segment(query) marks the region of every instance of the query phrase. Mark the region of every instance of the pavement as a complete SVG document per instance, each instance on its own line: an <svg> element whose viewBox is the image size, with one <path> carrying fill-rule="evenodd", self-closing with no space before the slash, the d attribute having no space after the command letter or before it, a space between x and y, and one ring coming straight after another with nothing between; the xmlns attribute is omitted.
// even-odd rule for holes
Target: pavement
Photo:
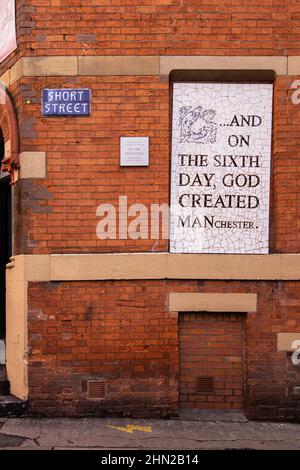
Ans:
<svg viewBox="0 0 300 470"><path fill-rule="evenodd" d="M241 412L191 411L182 412L179 419L155 419L143 420L104 418L55 419L29 418L0 418L0 450L152 450L202 450L245 449L270 450L295 450L300 449L300 424L289 423L249 422Z"/></svg>

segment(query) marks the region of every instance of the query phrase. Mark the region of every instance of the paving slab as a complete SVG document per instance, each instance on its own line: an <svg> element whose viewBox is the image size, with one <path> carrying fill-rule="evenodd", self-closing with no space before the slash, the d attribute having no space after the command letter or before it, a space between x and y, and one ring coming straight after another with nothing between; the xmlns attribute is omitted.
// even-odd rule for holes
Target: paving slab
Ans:
<svg viewBox="0 0 300 470"><path fill-rule="evenodd" d="M203 422L206 421L216 421L221 422L219 421L230 422L241 422L239 423L249 422L243 412L237 411L232 411L214 410L206 409L208 410L194 409L182 409L179 414L179 419L182 421L199 421Z"/></svg>
<svg viewBox="0 0 300 470"><path fill-rule="evenodd" d="M202 420L192 415L190 420L165 420L153 419L145 420L101 418L63 419L8 418L0 424L0 449L71 449L126 450L135 449L157 450L228 449L300 449L300 424L290 423L274 423L245 421L242 416L232 415L232 420L228 420L230 413L205 413Z"/></svg>
<svg viewBox="0 0 300 470"><path fill-rule="evenodd" d="M50 450L57 446L65 446L71 448L77 447L75 446L77 445L70 441L64 436L60 433L56 434L45 432L40 435L35 441L36 445L40 448Z"/></svg>
<svg viewBox="0 0 300 470"><path fill-rule="evenodd" d="M7 418L0 418L0 428L4 425L7 420Z"/></svg>
<svg viewBox="0 0 300 470"><path fill-rule="evenodd" d="M25 438L35 439L39 437L42 427L42 420L37 419L25 418L8 418L1 429L1 434L6 435L12 435L19 436Z"/></svg>
<svg viewBox="0 0 300 470"><path fill-rule="evenodd" d="M15 436L1 435L0 433L0 448L12 447L14 448L19 446L23 443L24 439L20 437Z"/></svg>

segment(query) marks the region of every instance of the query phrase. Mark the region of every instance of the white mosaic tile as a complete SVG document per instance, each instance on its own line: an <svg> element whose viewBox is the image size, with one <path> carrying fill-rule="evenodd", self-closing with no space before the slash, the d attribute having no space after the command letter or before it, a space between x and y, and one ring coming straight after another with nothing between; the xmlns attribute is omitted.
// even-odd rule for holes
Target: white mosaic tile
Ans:
<svg viewBox="0 0 300 470"><path fill-rule="evenodd" d="M195 83L178 83L174 85L173 98L171 201L170 251L174 253L234 253L243 254L268 253L269 237L269 199L273 88L272 84Z"/></svg>

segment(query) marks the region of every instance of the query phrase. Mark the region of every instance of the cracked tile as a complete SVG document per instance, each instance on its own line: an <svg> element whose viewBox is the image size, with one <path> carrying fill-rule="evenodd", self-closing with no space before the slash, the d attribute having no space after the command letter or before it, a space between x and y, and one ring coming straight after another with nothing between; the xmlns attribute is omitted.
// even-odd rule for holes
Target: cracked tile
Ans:
<svg viewBox="0 0 300 470"><path fill-rule="evenodd" d="M210 83L175 83L173 97L172 153L171 192L170 251L174 253L213 253L260 254L268 252L269 234L269 205L273 88L272 84Z"/></svg>
<svg viewBox="0 0 300 470"><path fill-rule="evenodd" d="M1 429L1 434L18 436L31 439L35 439L38 438L41 432L41 424L40 420L36 419L26 418L19 419L15 418L9 418Z"/></svg>

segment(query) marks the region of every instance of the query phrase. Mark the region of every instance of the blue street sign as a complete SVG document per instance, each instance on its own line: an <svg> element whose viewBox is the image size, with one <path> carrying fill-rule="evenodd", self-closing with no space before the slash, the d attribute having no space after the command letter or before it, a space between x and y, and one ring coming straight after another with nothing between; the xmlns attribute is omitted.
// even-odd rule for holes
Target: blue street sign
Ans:
<svg viewBox="0 0 300 470"><path fill-rule="evenodd" d="M42 113L44 117L51 116L85 116L90 115L91 107L91 89L44 89L42 92Z"/></svg>

